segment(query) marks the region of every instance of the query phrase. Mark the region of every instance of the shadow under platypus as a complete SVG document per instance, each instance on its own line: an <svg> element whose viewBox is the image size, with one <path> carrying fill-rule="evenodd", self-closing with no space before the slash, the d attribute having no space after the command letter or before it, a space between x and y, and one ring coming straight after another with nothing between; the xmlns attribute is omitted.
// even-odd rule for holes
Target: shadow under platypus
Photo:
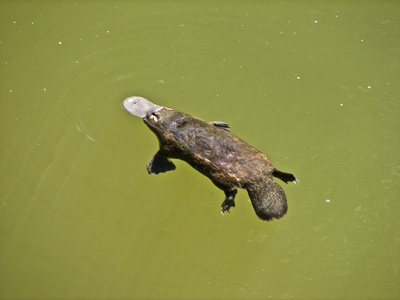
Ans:
<svg viewBox="0 0 400 300"><path fill-rule="evenodd" d="M277 177L286 183L290 181L294 183L296 179L293 174L282 172L274 167L267 156L229 132L229 125L222 122L207 122L185 113L169 108L156 105L141 97L128 97L123 103L123 108L130 113L143 119L145 123L158 138L160 146L159 150L146 166L149 174L153 173L157 174L175 169L175 165L167 158L181 159L186 162L201 173L211 179L214 184L225 192L226 197L222 204L222 213L235 206L234 198L239 187L247 190L256 214L263 220L269 220L282 217L287 212L287 200L283 189L272 178Z"/></svg>

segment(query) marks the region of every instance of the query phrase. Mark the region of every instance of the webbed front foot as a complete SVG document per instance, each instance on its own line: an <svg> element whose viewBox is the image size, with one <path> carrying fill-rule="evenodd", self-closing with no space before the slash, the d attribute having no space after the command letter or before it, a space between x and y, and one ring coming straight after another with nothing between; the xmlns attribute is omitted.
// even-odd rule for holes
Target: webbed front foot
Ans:
<svg viewBox="0 0 400 300"><path fill-rule="evenodd" d="M222 213L223 215L226 210L229 214L229 210L231 207L235 207L235 204L234 200L236 193L237 195L237 190L233 190L229 191L225 191L225 193L226 197L221 206L222 208L221 214Z"/></svg>
<svg viewBox="0 0 400 300"><path fill-rule="evenodd" d="M167 157L163 155L159 152L157 152L155 156L151 158L147 165L147 170L149 174L155 173L156 174L163 173L168 171L175 170L175 166Z"/></svg>

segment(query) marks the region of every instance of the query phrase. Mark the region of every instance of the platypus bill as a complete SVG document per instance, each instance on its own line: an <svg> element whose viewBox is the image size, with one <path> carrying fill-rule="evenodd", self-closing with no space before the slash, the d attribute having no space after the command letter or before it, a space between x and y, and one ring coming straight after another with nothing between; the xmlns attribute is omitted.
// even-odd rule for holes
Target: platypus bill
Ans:
<svg viewBox="0 0 400 300"><path fill-rule="evenodd" d="M207 122L195 117L173 109L156 105L144 98L135 96L124 99L123 108L130 113L141 118L157 137L159 141L159 150L146 166L149 174L153 173L157 174L175 169L175 165L168 158L181 159L206 176L219 188L225 192L226 197L222 204L222 213L235 206L234 198L239 187L247 190L256 213L260 219L265 220L277 219L283 216L287 210L287 201L286 196L281 186L274 181L272 177L277 177L286 183L296 181L296 177L292 174L279 171L273 166L268 157L231 133L228 124L221 122Z"/></svg>

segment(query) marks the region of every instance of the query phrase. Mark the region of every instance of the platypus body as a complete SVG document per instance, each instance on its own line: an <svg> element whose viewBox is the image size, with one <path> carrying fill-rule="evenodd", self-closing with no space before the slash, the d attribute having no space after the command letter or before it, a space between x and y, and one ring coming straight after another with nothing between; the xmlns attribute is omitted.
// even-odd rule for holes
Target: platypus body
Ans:
<svg viewBox="0 0 400 300"><path fill-rule="evenodd" d="M160 145L159 150L146 166L149 174L153 173L157 174L175 169L175 165L167 158L181 159L186 162L201 173L211 179L214 184L225 192L226 197L222 204L222 213L235 206L234 198L239 187L247 190L256 213L260 219L265 220L282 217L287 212L287 202L284 190L273 180L274 176L286 182L297 180L293 174L281 172L274 167L268 157L228 131L229 125L222 122L207 122L185 113L169 108L156 105L141 97L129 97L123 103L124 109L135 116L143 118L144 122L157 137Z"/></svg>

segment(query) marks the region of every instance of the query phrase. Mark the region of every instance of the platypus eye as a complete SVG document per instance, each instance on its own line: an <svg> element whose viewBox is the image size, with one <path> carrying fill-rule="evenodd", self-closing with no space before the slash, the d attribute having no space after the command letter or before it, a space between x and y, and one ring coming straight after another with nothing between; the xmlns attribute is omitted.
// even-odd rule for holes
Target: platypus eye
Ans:
<svg viewBox="0 0 400 300"><path fill-rule="evenodd" d="M159 120L158 116L156 115L159 115L155 112L154 112L147 118L154 120L156 122L160 121Z"/></svg>

